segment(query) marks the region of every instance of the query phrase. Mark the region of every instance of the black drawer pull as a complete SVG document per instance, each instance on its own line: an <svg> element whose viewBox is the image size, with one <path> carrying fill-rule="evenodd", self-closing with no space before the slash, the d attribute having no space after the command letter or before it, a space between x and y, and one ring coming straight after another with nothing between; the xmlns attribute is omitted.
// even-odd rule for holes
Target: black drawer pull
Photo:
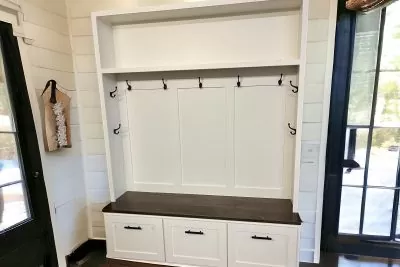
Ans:
<svg viewBox="0 0 400 267"><path fill-rule="evenodd" d="M201 231L193 231L189 230L184 232L187 234L202 235L203 235L205 234Z"/></svg>
<svg viewBox="0 0 400 267"><path fill-rule="evenodd" d="M124 228L130 230L141 230L143 229L139 226L135 227L128 226L125 226Z"/></svg>
<svg viewBox="0 0 400 267"><path fill-rule="evenodd" d="M260 237L260 236L255 235L251 237L253 238L251 239L265 240L269 240L269 241L273 239L268 236L264 237Z"/></svg>

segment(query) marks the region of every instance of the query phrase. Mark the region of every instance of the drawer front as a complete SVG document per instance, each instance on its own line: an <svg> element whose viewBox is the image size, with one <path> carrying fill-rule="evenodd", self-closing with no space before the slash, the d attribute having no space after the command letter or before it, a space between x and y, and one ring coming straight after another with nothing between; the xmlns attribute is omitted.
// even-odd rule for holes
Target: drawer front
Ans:
<svg viewBox="0 0 400 267"><path fill-rule="evenodd" d="M163 226L161 218L155 218L137 215L117 215L105 214L105 220L107 243L107 256L113 258L155 261L164 262L165 260L164 249Z"/></svg>
<svg viewBox="0 0 400 267"><path fill-rule="evenodd" d="M221 223L198 220L174 219L164 219L166 260L170 263L184 264L200 266L204 266L227 267L227 248L226 223L221 222Z"/></svg>
<svg viewBox="0 0 400 267"><path fill-rule="evenodd" d="M258 266L267 267L297 267L298 261L297 253L298 249L298 229L295 227L275 226L255 224L251 224L229 223L228 228L229 267L254 267Z"/></svg>

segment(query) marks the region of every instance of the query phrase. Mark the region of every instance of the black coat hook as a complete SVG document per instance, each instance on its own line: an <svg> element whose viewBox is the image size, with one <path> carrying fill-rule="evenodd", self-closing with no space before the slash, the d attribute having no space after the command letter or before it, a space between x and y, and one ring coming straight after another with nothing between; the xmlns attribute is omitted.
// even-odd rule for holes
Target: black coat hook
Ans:
<svg viewBox="0 0 400 267"><path fill-rule="evenodd" d="M201 81L201 77L198 77L199 83L199 87L200 89L203 88L203 85Z"/></svg>
<svg viewBox="0 0 400 267"><path fill-rule="evenodd" d="M280 79L278 81L278 85L281 86L283 81L282 82L283 74L281 74Z"/></svg>
<svg viewBox="0 0 400 267"><path fill-rule="evenodd" d="M295 89L292 89L293 94L294 93L298 93L298 89L299 87L292 84L292 81L290 81L290 85Z"/></svg>
<svg viewBox="0 0 400 267"><path fill-rule="evenodd" d="M169 89L168 88L167 85L164 80L164 78L162 78L163 88L165 90Z"/></svg>
<svg viewBox="0 0 400 267"><path fill-rule="evenodd" d="M237 87L241 87L240 77L238 74L237 79Z"/></svg>
<svg viewBox="0 0 400 267"><path fill-rule="evenodd" d="M116 93L118 89L117 86L116 86L114 91L112 91L109 93L111 98L115 98L116 97Z"/></svg>
<svg viewBox="0 0 400 267"><path fill-rule="evenodd" d="M116 127L113 131L115 135L118 135L120 132L121 124L119 124L117 129Z"/></svg>
<svg viewBox="0 0 400 267"><path fill-rule="evenodd" d="M291 127L291 124L289 123L288 122L288 126L291 131L290 132L291 135L296 135L296 131L297 132L296 128Z"/></svg>
<svg viewBox="0 0 400 267"><path fill-rule="evenodd" d="M128 87L127 90L130 91L132 90L132 87L129 83L127 79L126 82L126 83Z"/></svg>

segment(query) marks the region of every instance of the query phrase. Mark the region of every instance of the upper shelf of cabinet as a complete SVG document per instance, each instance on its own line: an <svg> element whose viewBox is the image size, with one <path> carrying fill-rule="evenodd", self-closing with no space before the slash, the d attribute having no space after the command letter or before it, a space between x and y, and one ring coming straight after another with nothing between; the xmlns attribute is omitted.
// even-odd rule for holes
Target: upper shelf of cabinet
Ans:
<svg viewBox="0 0 400 267"><path fill-rule="evenodd" d="M230 16L237 14L275 12L280 11L301 9L302 0L215 0L213 1L196 1L170 5L160 5L137 8L131 11L121 10L101 11L93 13L93 16L99 18L103 21L112 25L122 25L156 21L171 20L185 18Z"/></svg>
<svg viewBox="0 0 400 267"><path fill-rule="evenodd" d="M96 55L98 71L104 73L128 73L214 69L283 66L289 66L298 65L300 56L301 10L302 0L227 0L218 1L193 2L176 5L169 5L139 8L131 12L109 11L96 12L92 14Z"/></svg>

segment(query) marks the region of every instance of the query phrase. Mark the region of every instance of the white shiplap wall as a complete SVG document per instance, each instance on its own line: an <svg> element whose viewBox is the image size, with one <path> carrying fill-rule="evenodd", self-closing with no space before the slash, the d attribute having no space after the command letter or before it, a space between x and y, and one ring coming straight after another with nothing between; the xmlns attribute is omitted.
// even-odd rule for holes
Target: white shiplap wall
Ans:
<svg viewBox="0 0 400 267"><path fill-rule="evenodd" d="M306 85L303 106L303 123L302 142L299 195L299 212L303 222L301 237L301 243L300 260L304 262L319 262L319 258L323 196L323 190L325 171L325 158L327 133L329 114L331 79L333 60L333 54L336 20L336 14L337 0L310 0L309 21L308 31L307 50Z"/></svg>
<svg viewBox="0 0 400 267"><path fill-rule="evenodd" d="M37 128L38 138L42 138L41 126L42 110L42 103L40 95L48 79L54 79L67 89L72 99L71 118L72 148L56 152L44 152L42 139L40 141L42 162L49 200L49 204L51 211L59 261L60 266L65 266L65 256L72 252L75 248L88 239L87 228L86 194L84 184L84 176L82 159L80 125L77 106L77 96L74 78L73 65L66 5L64 0L20 0L19 3L22 7L24 32L26 37L33 39L33 45L24 45L19 49L24 50L30 64L29 66L24 65L27 82L31 98L33 108L39 104L39 113L34 112Z"/></svg>
<svg viewBox="0 0 400 267"><path fill-rule="evenodd" d="M319 259L320 216L322 212L322 204L321 189L323 185L324 161L329 103L331 72L333 41L334 27L336 23L336 0L310 0L310 16L309 20L307 62L303 121L301 173L299 199L299 211L304 222L301 238L301 260L312 262ZM104 238L104 223L101 210L109 200L104 147L98 87L95 71L93 40L90 18L90 13L97 10L132 8L148 4L162 4L168 2L180 2L179 0L169 1L121 0L117 1L103 0L66 0L69 12L69 22L71 26L72 43L75 66L78 93L81 100L78 104L82 119L82 135L85 170L85 176L89 205L89 233L92 238ZM306 153L310 148L310 152Z"/></svg>

